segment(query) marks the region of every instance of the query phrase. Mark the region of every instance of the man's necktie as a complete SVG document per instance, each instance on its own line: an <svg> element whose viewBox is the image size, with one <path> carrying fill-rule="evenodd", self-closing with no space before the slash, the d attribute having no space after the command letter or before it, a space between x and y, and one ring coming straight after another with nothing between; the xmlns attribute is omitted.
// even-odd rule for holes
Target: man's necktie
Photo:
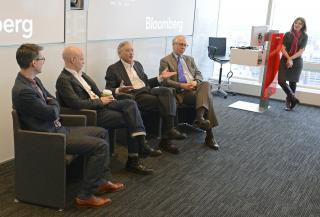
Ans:
<svg viewBox="0 0 320 217"><path fill-rule="evenodd" d="M181 56L178 56L177 60L178 72L178 78L180 83L187 83L186 77L185 77L182 64L181 61Z"/></svg>

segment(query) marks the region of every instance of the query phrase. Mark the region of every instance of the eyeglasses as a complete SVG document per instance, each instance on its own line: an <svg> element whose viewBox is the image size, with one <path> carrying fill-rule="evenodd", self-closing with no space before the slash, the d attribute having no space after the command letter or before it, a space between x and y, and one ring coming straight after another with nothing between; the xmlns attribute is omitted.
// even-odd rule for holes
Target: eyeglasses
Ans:
<svg viewBox="0 0 320 217"><path fill-rule="evenodd" d="M186 47L190 46L188 44L184 43L174 43L180 46Z"/></svg>
<svg viewBox="0 0 320 217"><path fill-rule="evenodd" d="M40 60L41 60L45 61L45 57L40 57L42 58L38 58L34 59L39 61Z"/></svg>

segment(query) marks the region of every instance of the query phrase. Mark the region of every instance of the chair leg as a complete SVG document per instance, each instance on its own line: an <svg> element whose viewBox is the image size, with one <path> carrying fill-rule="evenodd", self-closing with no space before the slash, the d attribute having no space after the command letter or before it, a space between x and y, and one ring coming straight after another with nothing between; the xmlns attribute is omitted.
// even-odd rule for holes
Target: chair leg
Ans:
<svg viewBox="0 0 320 217"><path fill-rule="evenodd" d="M109 152L111 153L109 153L111 157L114 153L114 150L116 142L116 129L110 129L109 132L109 142L110 148Z"/></svg>
<svg viewBox="0 0 320 217"><path fill-rule="evenodd" d="M228 93L224 91L224 90L220 88L220 89L217 90L217 92L218 94L224 96L222 97L227 98L228 94Z"/></svg>
<svg viewBox="0 0 320 217"><path fill-rule="evenodd" d="M228 93L225 92L222 88L222 64L220 64L219 77L217 90L213 91L213 93L223 96L225 98L227 98L228 94Z"/></svg>

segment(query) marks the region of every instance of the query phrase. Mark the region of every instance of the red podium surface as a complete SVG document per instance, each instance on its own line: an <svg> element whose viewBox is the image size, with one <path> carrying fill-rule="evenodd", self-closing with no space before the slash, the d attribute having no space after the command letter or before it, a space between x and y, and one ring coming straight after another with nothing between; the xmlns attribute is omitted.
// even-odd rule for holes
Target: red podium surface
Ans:
<svg viewBox="0 0 320 217"><path fill-rule="evenodd" d="M265 59L263 79L261 89L260 100L259 104L240 101L234 103L228 106L234 108L255 112L261 113L267 110L271 106L268 106L269 102L269 97L274 94L275 94L276 90L277 82L277 75L279 67L280 61L280 55L282 44L284 34L270 31L268 39L269 42L267 48L264 52L266 52Z"/></svg>
<svg viewBox="0 0 320 217"><path fill-rule="evenodd" d="M269 45L267 51L265 66L264 72L264 76L261 89L261 94L260 99L259 110L266 110L268 107L268 100L271 95L275 94L276 90L277 82L277 75L279 67L280 61L280 55L282 44L282 42L284 34L282 33L271 33L269 41Z"/></svg>

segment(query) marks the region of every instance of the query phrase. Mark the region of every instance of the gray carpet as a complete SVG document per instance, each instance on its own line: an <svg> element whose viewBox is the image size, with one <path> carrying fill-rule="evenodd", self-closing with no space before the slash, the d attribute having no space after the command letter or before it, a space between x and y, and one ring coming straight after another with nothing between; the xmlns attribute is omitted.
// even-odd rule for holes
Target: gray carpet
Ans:
<svg viewBox="0 0 320 217"><path fill-rule="evenodd" d="M175 143L181 148L181 155L165 154L157 158L148 158L145 162L157 170L153 176L142 176L130 174L124 171L123 167L125 163L126 151L125 147L117 147L116 152L120 155L112 161L113 180L123 181L126 185L126 190L108 195L114 202L108 207L97 209L76 209L73 204L73 198L79 185L76 181L68 185L68 204L66 210L59 212L53 209L41 207L24 203L13 203L14 193L13 182L14 166L12 161L0 166L0 216L85 216L89 217L102 216L130 216L134 217L179 216L255 217L264 217L268 216L277 217L316 217L320 216L320 116L319 108L299 105L295 111L287 112L283 110L284 102L270 101L271 109L262 114L255 113L228 108L229 104L239 100L258 103L258 99L244 96L232 96L227 99L215 97L215 108L219 118L220 125L215 131L216 138L221 147L219 151L214 151L202 145L205 136L203 132L184 127L181 129L187 132L189 136L187 140ZM151 143L156 144L153 139Z"/></svg>

